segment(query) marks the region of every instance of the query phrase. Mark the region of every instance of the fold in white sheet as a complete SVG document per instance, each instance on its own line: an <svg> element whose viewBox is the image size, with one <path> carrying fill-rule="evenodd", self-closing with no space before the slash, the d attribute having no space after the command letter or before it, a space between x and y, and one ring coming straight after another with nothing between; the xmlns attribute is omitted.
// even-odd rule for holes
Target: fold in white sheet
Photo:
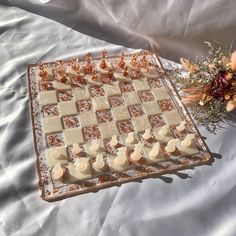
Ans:
<svg viewBox="0 0 236 236"><path fill-rule="evenodd" d="M217 135L209 134L204 128L200 129L211 151L220 154L221 158L216 158L212 166L206 166L198 167L193 170L185 170L175 175L167 175L161 178L144 180L142 183L134 182L92 193L85 194L54 203L48 203L39 199L39 194L35 169L35 159L29 110L26 71L26 65L40 61L51 61L83 54L89 50L97 55L101 49L106 48L112 54L118 53L122 50L129 51L129 49L92 38L50 20L13 7L4 7L0 5L0 232L0 236L19 235L50 235L99 235L103 236L118 235L127 235L196 236L234 236L236 231L236 188L235 181L236 177L235 140L236 131L232 122L223 124L221 129L217 131ZM148 38L154 38L158 33L164 37L160 47L161 51L167 55L179 56L177 52L190 52L183 49L193 49L198 50L197 43L192 43L190 48L180 37L178 42L174 43L171 38L180 35L179 29L183 27L175 15L177 10L183 8L183 15L178 16L189 23L185 33L186 40L194 39L196 35L190 33L189 29L197 34L204 31L204 22L212 25L211 32L224 32L223 26L227 26L235 16L231 14L234 0L228 6L228 10L221 15L220 8L225 9L228 1L207 1L203 4L198 1L190 1L189 5L183 7L184 1L166 1L159 5L159 11L154 12L154 6L158 6L158 1L139 3L135 1L128 2L133 13L129 15L123 4L116 1L101 1L92 6L89 1L85 2L81 1L82 6L87 9L87 13L80 13L88 20L77 21L79 25L94 35L92 27L94 21L99 22L95 27L105 26L102 13L105 6L109 13L106 19L114 19L107 22L110 26L98 33L114 42L125 40L129 46L148 47L149 43L137 40L137 36L123 35L124 26L129 22L131 31L142 34L149 31ZM12 5L17 4L46 13L56 11L54 7L48 7L48 11L29 2L22 1L10 1ZM42 6L55 5L60 1L51 1ZM58 7L58 16L65 21L67 16L62 17L61 12ZM185 13L190 5L194 6L190 14ZM95 11L100 14L100 19L91 13ZM116 29L112 27L113 22L118 22ZM70 1L66 1L66 7L70 6ZM225 20L218 22L217 18L222 20L224 14ZM164 64L170 65L165 59ZM194 28L192 22L197 22Z"/></svg>

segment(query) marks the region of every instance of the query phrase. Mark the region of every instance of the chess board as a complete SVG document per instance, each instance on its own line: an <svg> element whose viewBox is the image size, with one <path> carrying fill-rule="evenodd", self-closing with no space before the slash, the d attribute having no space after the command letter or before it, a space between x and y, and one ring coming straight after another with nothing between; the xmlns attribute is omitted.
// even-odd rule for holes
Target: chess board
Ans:
<svg viewBox="0 0 236 236"><path fill-rule="evenodd" d="M156 54L145 52L145 59L148 64L147 69L140 66L138 72L132 62L134 55L124 55L127 73L124 77L124 70L118 67L120 56L106 57L106 63L110 66L109 70L99 68L102 58L92 59L93 72L86 70L86 60L76 62L80 72L76 72L71 68L72 60L48 63L34 64L28 66L28 78L31 113L36 157L36 164L39 177L39 186L43 200L52 201L57 200L134 180L170 173L178 170L208 163L212 160L207 147L193 123L170 80L166 76ZM187 134L194 134L191 147L186 149L177 148L174 152L168 153L165 148L168 142L173 139L183 140ZM110 146L113 135L117 136L119 147L127 147L126 165L120 168L114 165L114 161L117 155L117 147ZM136 141L143 144L141 158L135 162L131 157L135 144L126 144L127 135L132 132ZM90 167L86 173L76 175L72 173L73 166L78 158L86 158ZM54 179L52 175L52 169L58 162L65 172L62 179ZM153 146L157 142L161 143L158 157L153 161L148 156ZM105 164L103 170L97 170L94 166L98 152L101 154ZM160 138L159 130L166 124L169 128L169 135ZM92 140L99 140L99 151L91 151ZM140 65L143 57L143 52L135 53L135 59ZM175 128L183 121L185 121L185 129L180 132ZM78 156L72 150L75 143L82 151ZM142 137L146 130L150 131L151 138L147 140ZM52 157L55 152L60 154L59 158ZM41 73L46 71L46 76Z"/></svg>

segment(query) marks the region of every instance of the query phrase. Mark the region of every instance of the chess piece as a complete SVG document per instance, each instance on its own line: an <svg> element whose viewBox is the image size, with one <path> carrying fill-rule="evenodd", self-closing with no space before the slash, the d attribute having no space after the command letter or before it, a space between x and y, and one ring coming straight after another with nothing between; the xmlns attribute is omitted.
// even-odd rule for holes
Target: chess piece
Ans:
<svg viewBox="0 0 236 236"><path fill-rule="evenodd" d="M141 66L145 68L146 67L148 66L147 58L146 58L148 54L149 53L143 52L143 54L140 60Z"/></svg>
<svg viewBox="0 0 236 236"><path fill-rule="evenodd" d="M127 138L125 140L126 144L133 144L135 142L134 133L133 132L129 132Z"/></svg>
<svg viewBox="0 0 236 236"><path fill-rule="evenodd" d="M146 129L143 135L142 136L143 139L145 140L149 140L151 137L151 130L150 129Z"/></svg>
<svg viewBox="0 0 236 236"><path fill-rule="evenodd" d="M83 149L78 145L80 144L73 144L71 151L72 153L76 155L80 155L83 151Z"/></svg>
<svg viewBox="0 0 236 236"><path fill-rule="evenodd" d="M128 77L129 76L128 67L125 67L123 71L123 75L124 77Z"/></svg>
<svg viewBox="0 0 236 236"><path fill-rule="evenodd" d="M99 66L101 69L106 69L108 66L105 59L106 59L108 54L106 50L104 50L101 52L102 56L101 55L102 59Z"/></svg>
<svg viewBox="0 0 236 236"><path fill-rule="evenodd" d="M118 63L118 67L122 69L124 69L125 66L124 53L122 53L119 59Z"/></svg>
<svg viewBox="0 0 236 236"><path fill-rule="evenodd" d="M91 80L96 82L100 82L101 80L101 79L97 74L95 69L92 70L92 75Z"/></svg>
<svg viewBox="0 0 236 236"><path fill-rule="evenodd" d="M100 149L100 145L99 140L95 140L97 139L93 140L92 140L90 148L90 151L95 152L96 152Z"/></svg>
<svg viewBox="0 0 236 236"><path fill-rule="evenodd" d="M133 54L131 58L131 60L130 64L132 67L136 67L138 64L137 58L137 54Z"/></svg>
<svg viewBox="0 0 236 236"><path fill-rule="evenodd" d="M179 125L177 126L176 127L177 131L181 132L184 131L186 122L185 121L181 121Z"/></svg>
<svg viewBox="0 0 236 236"><path fill-rule="evenodd" d="M142 78L142 74L143 76L140 66L136 66L138 67L135 69L135 78L138 79Z"/></svg>
<svg viewBox="0 0 236 236"><path fill-rule="evenodd" d="M88 158L79 158L78 160L77 158L74 164L75 166L75 171L81 173L85 173L87 172L89 167L89 163Z"/></svg>
<svg viewBox="0 0 236 236"><path fill-rule="evenodd" d="M187 147L191 145L192 143L193 138L194 140L195 135L193 134L189 134L187 135L186 135L185 139L181 141L180 145L181 143L181 146Z"/></svg>
<svg viewBox="0 0 236 236"><path fill-rule="evenodd" d="M160 137L167 136L169 132L169 126L167 125L163 125L165 126L162 126L158 133L158 134Z"/></svg>
<svg viewBox="0 0 236 236"><path fill-rule="evenodd" d="M99 76L97 72L93 67L92 70L91 75L85 75L85 80L90 84L100 86L102 85L102 80L100 74Z"/></svg>
<svg viewBox="0 0 236 236"><path fill-rule="evenodd" d="M93 66L92 62L93 58L91 53L87 53L86 58L85 56L86 64L83 69L85 70L83 71L87 74L91 74L93 70Z"/></svg>
<svg viewBox="0 0 236 236"><path fill-rule="evenodd" d="M79 63L79 58L78 57L74 57L72 60L72 69L78 72L79 72L80 68Z"/></svg>
<svg viewBox="0 0 236 236"><path fill-rule="evenodd" d="M63 177L65 172L64 167L63 169L61 165L58 161L53 168L52 171L52 178L55 180L59 180Z"/></svg>
<svg viewBox="0 0 236 236"><path fill-rule="evenodd" d="M166 148L165 146L165 150L169 153L173 153L176 149L177 144L179 143L179 139L173 139L168 142Z"/></svg>
<svg viewBox="0 0 236 236"><path fill-rule="evenodd" d="M113 69L109 69L107 76L111 81L113 78L114 73Z"/></svg>
<svg viewBox="0 0 236 236"><path fill-rule="evenodd" d="M105 166L105 161L104 163L103 155L101 154L97 154L95 162L93 163L93 167L96 169L101 171Z"/></svg>
<svg viewBox="0 0 236 236"><path fill-rule="evenodd" d="M153 146L151 150L148 154L148 156L150 160L154 160L158 157L160 150L160 143L158 142L156 142Z"/></svg>
<svg viewBox="0 0 236 236"><path fill-rule="evenodd" d="M133 161L138 161L141 159L142 155L141 152L142 154L143 145L140 141L139 143L135 145L134 151L130 156Z"/></svg>
<svg viewBox="0 0 236 236"><path fill-rule="evenodd" d="M100 68L102 69L106 69L108 67L106 62L105 59L102 59L99 65Z"/></svg>
<svg viewBox="0 0 236 236"><path fill-rule="evenodd" d="M63 61L61 60L57 60L56 62L56 66L54 71L57 76L57 81L58 79L61 83L65 83L64 84L69 82L67 76L64 66Z"/></svg>
<svg viewBox="0 0 236 236"><path fill-rule="evenodd" d="M118 139L116 135L113 135L109 144L110 144L111 147L116 147L117 146L119 142L118 143Z"/></svg>
<svg viewBox="0 0 236 236"><path fill-rule="evenodd" d="M118 149L118 152L116 158L114 160L114 164L121 167L125 166L127 162L127 149L126 147L122 147Z"/></svg>

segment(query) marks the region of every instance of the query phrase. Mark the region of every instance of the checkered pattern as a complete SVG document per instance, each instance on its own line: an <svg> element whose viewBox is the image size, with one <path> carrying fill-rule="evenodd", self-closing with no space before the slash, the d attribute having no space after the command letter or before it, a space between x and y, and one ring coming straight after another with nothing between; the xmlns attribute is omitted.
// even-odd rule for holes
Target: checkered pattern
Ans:
<svg viewBox="0 0 236 236"><path fill-rule="evenodd" d="M114 135L118 134L123 135L133 131L137 133L143 132L148 128L154 129L165 124L174 125L178 124L181 119L176 110L170 96L160 80L156 78L144 78L141 80L133 80L129 82L120 82L116 81L112 84L103 84L101 87L96 85L92 86L85 85L80 87L68 84L62 84L57 81L44 81L40 82L40 86L41 90L40 97L44 117L42 121L44 130L47 135L47 141L48 147L57 146L64 144L68 146L72 145L74 142L84 144L92 139L99 138L103 139L110 138ZM70 136L77 136L74 139Z"/></svg>

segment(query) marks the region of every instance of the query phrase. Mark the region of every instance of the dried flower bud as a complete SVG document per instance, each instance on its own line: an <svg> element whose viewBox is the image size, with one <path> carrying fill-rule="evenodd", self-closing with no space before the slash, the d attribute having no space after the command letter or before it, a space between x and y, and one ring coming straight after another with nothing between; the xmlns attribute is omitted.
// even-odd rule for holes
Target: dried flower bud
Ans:
<svg viewBox="0 0 236 236"><path fill-rule="evenodd" d="M199 105L202 106L204 106L205 105L203 101L199 101Z"/></svg>
<svg viewBox="0 0 236 236"><path fill-rule="evenodd" d="M215 67L216 66L212 63L208 64L208 66L209 69L214 69Z"/></svg>
<svg viewBox="0 0 236 236"><path fill-rule="evenodd" d="M184 69L188 71L188 72L195 73L198 71L199 71L199 70L198 66L190 62L188 59L184 58L180 58L180 61Z"/></svg>
<svg viewBox="0 0 236 236"><path fill-rule="evenodd" d="M230 99L230 95L227 94L224 96L225 100L229 100Z"/></svg>
<svg viewBox="0 0 236 236"><path fill-rule="evenodd" d="M235 108L236 110L236 101L231 100L227 102L226 109L228 112L233 111Z"/></svg>

